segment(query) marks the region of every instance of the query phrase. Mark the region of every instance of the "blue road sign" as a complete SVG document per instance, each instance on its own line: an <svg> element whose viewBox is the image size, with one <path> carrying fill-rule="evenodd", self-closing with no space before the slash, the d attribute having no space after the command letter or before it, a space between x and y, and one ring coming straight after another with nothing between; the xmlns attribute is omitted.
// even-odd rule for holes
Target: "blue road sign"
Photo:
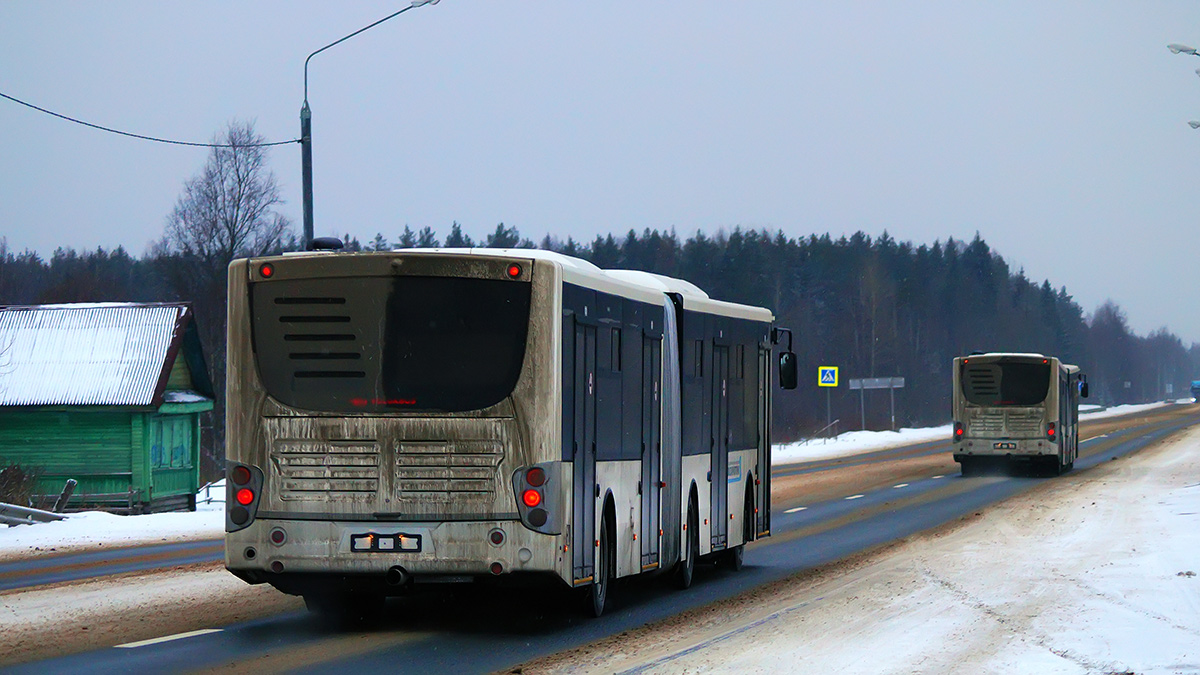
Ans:
<svg viewBox="0 0 1200 675"><path fill-rule="evenodd" d="M818 369L818 386L823 387L838 387L838 366L820 366Z"/></svg>

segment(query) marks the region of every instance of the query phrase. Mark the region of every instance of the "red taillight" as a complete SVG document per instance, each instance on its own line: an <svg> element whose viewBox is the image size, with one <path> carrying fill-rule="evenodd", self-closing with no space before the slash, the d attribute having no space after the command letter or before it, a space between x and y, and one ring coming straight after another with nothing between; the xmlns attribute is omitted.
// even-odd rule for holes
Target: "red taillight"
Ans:
<svg viewBox="0 0 1200 675"><path fill-rule="evenodd" d="M244 506L250 505L254 500L255 496L252 490L248 488L242 488L237 491L236 495L236 499L238 503Z"/></svg>
<svg viewBox="0 0 1200 675"><path fill-rule="evenodd" d="M954 434L955 440L959 440L963 438L965 430L961 422L956 422L954 425Z"/></svg>
<svg viewBox="0 0 1200 675"><path fill-rule="evenodd" d="M532 508L538 506L542 500L542 496L537 490L527 489L522 496L523 503L528 507Z"/></svg>
<svg viewBox="0 0 1200 675"><path fill-rule="evenodd" d="M527 471L525 478L527 484L534 487L540 487L545 484L546 478L545 471L541 468L535 467Z"/></svg>
<svg viewBox="0 0 1200 675"><path fill-rule="evenodd" d="M260 275L264 278L271 278L274 272L273 265L269 263L264 263L266 264L261 265L259 269Z"/></svg>
<svg viewBox="0 0 1200 675"><path fill-rule="evenodd" d="M519 265L515 264L510 264L507 269L507 273L510 278L515 279L521 275L522 269Z"/></svg>
<svg viewBox="0 0 1200 675"><path fill-rule="evenodd" d="M1047 432L1046 430L1047 437L1051 438L1051 439L1055 438L1056 433L1055 422L1050 422L1047 426Z"/></svg>
<svg viewBox="0 0 1200 675"><path fill-rule="evenodd" d="M235 466L231 472L230 477L235 485L245 485L250 482L252 476L250 470L244 466Z"/></svg>

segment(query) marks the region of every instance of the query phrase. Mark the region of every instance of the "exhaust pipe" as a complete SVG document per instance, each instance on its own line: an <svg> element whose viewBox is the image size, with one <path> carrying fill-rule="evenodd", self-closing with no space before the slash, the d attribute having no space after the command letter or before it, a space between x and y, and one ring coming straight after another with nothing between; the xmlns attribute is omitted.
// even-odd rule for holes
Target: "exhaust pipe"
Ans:
<svg viewBox="0 0 1200 675"><path fill-rule="evenodd" d="M385 573L385 580L388 585L393 586L401 586L406 584L410 579L410 575L405 569L400 566L394 566Z"/></svg>

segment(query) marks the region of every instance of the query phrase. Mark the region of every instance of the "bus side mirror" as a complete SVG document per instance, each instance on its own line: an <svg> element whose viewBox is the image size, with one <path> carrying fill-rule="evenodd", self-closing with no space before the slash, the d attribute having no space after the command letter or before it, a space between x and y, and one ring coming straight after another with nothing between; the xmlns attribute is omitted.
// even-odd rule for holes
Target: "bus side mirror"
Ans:
<svg viewBox="0 0 1200 675"><path fill-rule="evenodd" d="M780 354L779 361L779 380L781 388L788 390L796 389L798 381L796 356L793 352L788 351Z"/></svg>
<svg viewBox="0 0 1200 675"><path fill-rule="evenodd" d="M1079 393L1082 398L1088 398L1089 394L1089 386L1087 381L1080 382L1080 388Z"/></svg>

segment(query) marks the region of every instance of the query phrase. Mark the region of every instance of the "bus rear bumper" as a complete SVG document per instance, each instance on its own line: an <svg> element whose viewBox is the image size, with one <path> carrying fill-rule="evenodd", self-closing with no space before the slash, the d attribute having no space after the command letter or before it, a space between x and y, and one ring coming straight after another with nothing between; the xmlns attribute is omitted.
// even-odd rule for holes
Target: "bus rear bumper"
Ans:
<svg viewBox="0 0 1200 675"><path fill-rule="evenodd" d="M225 561L228 570L249 583L267 582L288 593L302 593L304 585L314 580L333 577L378 581L400 586L431 582L467 582L524 573L537 573L563 577L566 537L535 533L516 521L414 522L322 521L259 519L246 529L226 534ZM300 590L291 589L291 581L306 579Z"/></svg>
<svg viewBox="0 0 1200 675"><path fill-rule="evenodd" d="M1059 444L1045 439L1021 439L1011 440L973 439L969 438L955 444L953 456L955 461L961 463L963 457L979 457L1006 458L1017 461L1026 460L1044 456L1057 456L1059 452Z"/></svg>

